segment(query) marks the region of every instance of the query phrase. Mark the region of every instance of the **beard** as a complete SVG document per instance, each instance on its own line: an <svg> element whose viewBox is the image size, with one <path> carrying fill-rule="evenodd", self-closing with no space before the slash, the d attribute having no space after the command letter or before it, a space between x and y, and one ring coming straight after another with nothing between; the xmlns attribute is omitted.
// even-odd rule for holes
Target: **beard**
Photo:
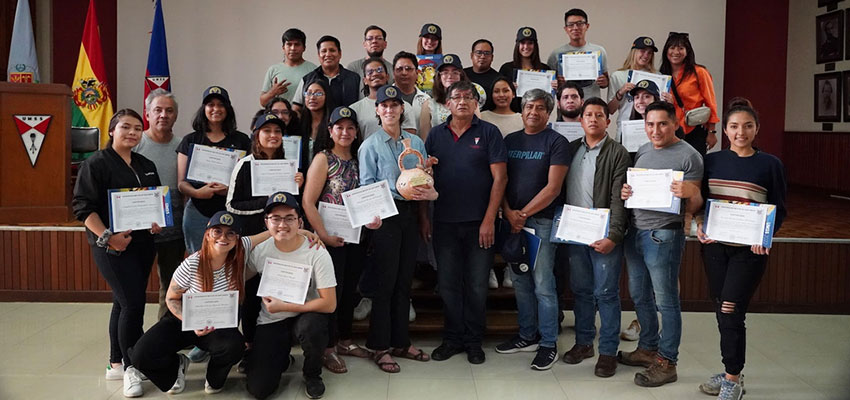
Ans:
<svg viewBox="0 0 850 400"><path fill-rule="evenodd" d="M573 119L578 117L581 114L581 110L582 109L578 108L574 110L568 110L560 109L560 110L562 117Z"/></svg>
<svg viewBox="0 0 850 400"><path fill-rule="evenodd" d="M370 57L382 57L383 53L383 50L379 51L373 52L367 52L367 55Z"/></svg>

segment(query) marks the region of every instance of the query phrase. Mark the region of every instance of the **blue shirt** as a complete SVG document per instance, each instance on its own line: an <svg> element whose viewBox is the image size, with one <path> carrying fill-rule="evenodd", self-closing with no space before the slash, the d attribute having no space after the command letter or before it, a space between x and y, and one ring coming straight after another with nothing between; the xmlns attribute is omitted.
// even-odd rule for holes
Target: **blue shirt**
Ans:
<svg viewBox="0 0 850 400"><path fill-rule="evenodd" d="M406 200L398 192L395 186L400 173L398 165L398 158L404 149L402 139L411 139L411 148L421 152L423 159L427 159L427 153L423 141L417 136L402 130L398 140L394 140L381 128L366 139L358 149L358 156L360 171L360 185L364 186L385 180L390 184L393 197L399 200ZM420 161L413 155L409 155L403 160L405 168L414 168Z"/></svg>
<svg viewBox="0 0 850 400"><path fill-rule="evenodd" d="M510 134L504 140L508 155L507 171L508 181L505 194L509 206L513 209L520 209L530 202L548 183L549 169L551 165L570 165L572 157L568 147L569 142L561 135L549 127L536 134L530 136L521 130ZM563 189L549 205L533 216L552 219L555 209L564 203Z"/></svg>
<svg viewBox="0 0 850 400"><path fill-rule="evenodd" d="M490 164L507 162L506 150L499 128L474 116L470 127L459 138L452 132L449 125L452 119L451 115L446 122L432 128L425 143L425 147L430 155L439 158L439 163L433 167L434 171L435 186L440 195L434 206L434 221L450 223L482 221L488 207L493 180Z"/></svg>

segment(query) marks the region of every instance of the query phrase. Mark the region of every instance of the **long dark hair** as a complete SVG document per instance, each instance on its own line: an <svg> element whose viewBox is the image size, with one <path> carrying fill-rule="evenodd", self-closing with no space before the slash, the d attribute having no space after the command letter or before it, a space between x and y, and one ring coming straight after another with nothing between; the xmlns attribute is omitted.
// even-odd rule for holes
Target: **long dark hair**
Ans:
<svg viewBox="0 0 850 400"><path fill-rule="evenodd" d="M321 87L325 94L325 103L323 108L321 120L318 127L320 133L327 125L330 114L335 107L333 103L333 99L329 85L325 81L318 79L311 81L304 86L305 93L311 85L316 84ZM308 141L312 135L312 113L306 105L307 101L305 95L304 103L304 107L301 108L300 133L303 140Z"/></svg>
<svg viewBox="0 0 850 400"><path fill-rule="evenodd" d="M506 77L500 75L496 79L491 86L489 91L491 94L487 99L482 109L484 111L492 111L496 109L496 106L492 96L493 91L495 87L498 82L506 82L510 89L513 94L513 97L516 97L516 89L512 81ZM518 102L510 101L510 110L516 112L521 112L518 108ZM474 86L472 90L475 90Z"/></svg>
<svg viewBox="0 0 850 400"><path fill-rule="evenodd" d="M662 51L662 62L659 71L661 74L672 75L673 70L667 54L670 47L679 46L684 47L687 53L684 59L683 64L684 71L682 76L683 78L691 74L695 74L696 65L703 66L695 63L695 54L687 33L683 33L671 32L668 37Z"/></svg>
<svg viewBox="0 0 850 400"><path fill-rule="evenodd" d="M192 122L193 131L205 133L211 131L209 121L205 114L205 106L215 98L214 96L209 96L209 100L203 102L194 115ZM237 132L237 125L235 112L230 102L224 101L222 99L226 112L225 120L222 123L222 131L227 135Z"/></svg>
<svg viewBox="0 0 850 400"><path fill-rule="evenodd" d="M119 110L111 117L108 129L109 134L113 132L119 123L120 118L124 116L129 116L134 118L141 122L143 121L142 117L134 110L129 108L125 108ZM109 139L105 147L111 148L113 143L113 135L109 135Z"/></svg>
<svg viewBox="0 0 850 400"><path fill-rule="evenodd" d="M274 104L277 103L284 103L289 112L289 121L286 125L286 129L284 131L284 136L301 136L299 113L294 112L292 105L288 100L280 96L276 96L266 103L263 109L259 111L257 115L264 113L270 113ZM253 120L251 125L253 127Z"/></svg>
<svg viewBox="0 0 850 400"><path fill-rule="evenodd" d="M258 160L269 159L284 159L284 150L281 142L281 146L276 149L271 156L267 158L265 154L262 150L262 147L259 142L259 130L255 130L251 136L251 154L255 157L253 158ZM253 119L254 120L258 117L265 114L266 112L263 108L256 113ZM254 121L252 121L252 126L254 125Z"/></svg>
<svg viewBox="0 0 850 400"><path fill-rule="evenodd" d="M635 109L633 104L629 120L641 120L645 119L643 115L642 115ZM656 102L660 100L660 98L656 96L653 96L653 102ZM646 111L646 109L644 113L645 115Z"/></svg>
<svg viewBox="0 0 850 400"><path fill-rule="evenodd" d="M533 69L549 69L550 67L543 63L540 58L539 48L539 44L537 40L531 40L534 44L534 49L530 57ZM520 41L516 41L513 53L513 65L514 69L522 69L522 56L519 50ZM530 40L529 38L524 40Z"/></svg>
<svg viewBox="0 0 850 400"><path fill-rule="evenodd" d="M317 136L313 146L313 157L325 150L331 150L335 147L335 143L330 135L330 131L334 125L330 124L325 129L321 129ZM362 142L362 133L356 118L350 118L354 124L356 131L356 135L351 145L351 154L353 159L357 159L357 152Z"/></svg>
<svg viewBox="0 0 850 400"><path fill-rule="evenodd" d="M447 98L448 93L447 88L443 86L440 76L439 71L438 71L435 77L434 83L432 91L432 96L436 102L440 104L445 105ZM461 76L461 80L470 81L463 69L459 68ZM432 113L436 111L431 110Z"/></svg>

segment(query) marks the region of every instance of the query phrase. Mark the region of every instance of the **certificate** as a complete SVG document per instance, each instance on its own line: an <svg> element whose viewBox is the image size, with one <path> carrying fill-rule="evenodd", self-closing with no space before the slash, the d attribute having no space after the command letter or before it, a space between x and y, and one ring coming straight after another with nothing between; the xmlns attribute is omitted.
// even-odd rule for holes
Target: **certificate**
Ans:
<svg viewBox="0 0 850 400"><path fill-rule="evenodd" d="M233 149L226 149L196 144L194 144L189 159L189 165L187 171L186 179L199 182L208 183L220 183L225 185L229 185L232 172L238 160L245 156L246 151Z"/></svg>
<svg viewBox="0 0 850 400"><path fill-rule="evenodd" d="M643 120L620 121L620 135L623 146L630 152L637 152L640 146L650 141L645 131L645 121Z"/></svg>
<svg viewBox="0 0 850 400"><path fill-rule="evenodd" d="M297 171L298 160L281 160L252 160L250 164L252 192L252 196L268 196L280 191L284 191L294 195L299 195L299 188L295 181L295 175Z"/></svg>
<svg viewBox="0 0 850 400"><path fill-rule="evenodd" d="M552 83L555 79L555 70L549 70L536 71L526 70L517 70L517 81L516 96L520 97L524 95L526 91L537 88L542 90L548 93L552 93Z"/></svg>
<svg viewBox="0 0 850 400"><path fill-rule="evenodd" d="M330 235L337 236L343 238L346 243L358 244L360 239L361 229L363 227L352 228L345 206L324 202L319 202L318 208L318 212L321 218L326 231Z"/></svg>
<svg viewBox="0 0 850 400"><path fill-rule="evenodd" d="M771 247L776 211L775 205L754 203L736 203L710 199L706 207L706 215L705 232L709 239L725 242L747 245L760 245L768 248Z"/></svg>
<svg viewBox="0 0 850 400"><path fill-rule="evenodd" d="M582 138L585 134L580 122L551 122L551 128L559 133L563 136L570 142Z"/></svg>
<svg viewBox="0 0 850 400"><path fill-rule="evenodd" d="M561 55L562 76L568 81L595 80L601 75L601 69L598 52L586 52L584 53L567 53Z"/></svg>
<svg viewBox="0 0 850 400"><path fill-rule="evenodd" d="M168 186L116 189L109 190L109 227L115 233L132 230L150 229L153 223L157 223L160 227L173 226L170 194Z"/></svg>
<svg viewBox="0 0 850 400"><path fill-rule="evenodd" d="M564 205L558 217L558 221L557 228L554 235L557 242L562 242L580 244L589 244L607 237L610 215L610 209L591 209L568 205Z"/></svg>
<svg viewBox="0 0 850 400"><path fill-rule="evenodd" d="M213 327L217 329L232 328L238 327L239 291L221 291L216 292L184 293L182 299L182 306L183 310L182 327L182 331L202 330L206 327Z"/></svg>
<svg viewBox="0 0 850 400"><path fill-rule="evenodd" d="M657 74L639 70L629 70L628 78L628 82L636 84L642 80L647 80L655 82L659 89L660 93L669 92L671 87L671 76L669 75Z"/></svg>
<svg viewBox="0 0 850 400"><path fill-rule="evenodd" d="M304 305L312 276L313 265L290 262L272 258L266 258L264 264L259 287L257 292L257 296L264 297L268 296L273 297L285 302Z"/></svg>
<svg viewBox="0 0 850 400"><path fill-rule="evenodd" d="M301 168L301 151L302 149L301 144L302 138L299 136L284 136L282 139L282 144L284 152L284 159L289 160L298 160L297 168Z"/></svg>
<svg viewBox="0 0 850 400"><path fill-rule="evenodd" d="M376 216L382 219L397 215L399 214L390 191L389 185L386 179L372 184L364 186L342 193L343 201L352 227L359 227L371 223Z"/></svg>
<svg viewBox="0 0 850 400"><path fill-rule="evenodd" d="M681 204L681 198L674 196L670 190L670 186L668 185L665 192L663 192L665 196L669 193L671 197L671 202L669 207L640 207L640 209L675 214L680 214ZM684 177L684 171L672 171L672 181L682 181ZM641 168L630 168L627 172L627 181L628 179L628 171L647 171L647 169ZM633 197L634 195L634 189L633 191ZM626 205L627 209L628 205Z"/></svg>
<svg viewBox="0 0 850 400"><path fill-rule="evenodd" d="M627 172L627 182L631 187L633 192L631 197L625 201L625 208L669 208L672 204L674 196L670 189L673 179L673 169L640 169L630 168Z"/></svg>

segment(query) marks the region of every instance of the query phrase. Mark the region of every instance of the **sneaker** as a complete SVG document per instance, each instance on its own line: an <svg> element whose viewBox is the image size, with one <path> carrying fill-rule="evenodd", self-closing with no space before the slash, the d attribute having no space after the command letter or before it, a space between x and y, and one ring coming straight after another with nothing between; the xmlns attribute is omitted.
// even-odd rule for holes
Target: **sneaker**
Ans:
<svg viewBox="0 0 850 400"><path fill-rule="evenodd" d="M505 271L502 283L502 287L507 288L512 288L513 286L511 277L509 271L505 270Z"/></svg>
<svg viewBox="0 0 850 400"><path fill-rule="evenodd" d="M305 387L305 393L309 399L321 399L325 391L325 386L320 376L315 378L306 378Z"/></svg>
<svg viewBox="0 0 850 400"><path fill-rule="evenodd" d="M416 319L416 312L412 304L412 300L410 301L409 312L409 322L414 322Z"/></svg>
<svg viewBox="0 0 850 400"><path fill-rule="evenodd" d="M358 304L354 309L353 314L353 319L359 321L365 320L369 315L371 311L372 304L372 300L364 297Z"/></svg>
<svg viewBox="0 0 850 400"><path fill-rule="evenodd" d="M203 363L209 359L209 353L195 346L188 354L188 358L194 363Z"/></svg>
<svg viewBox="0 0 850 400"><path fill-rule="evenodd" d="M657 352L638 347L635 351L630 352L618 351L617 358L620 363L631 366L638 366L648 368L653 365L657 357Z"/></svg>
<svg viewBox="0 0 850 400"><path fill-rule="evenodd" d="M633 320L629 325L627 329L621 332L620 337L622 340L629 341L638 341L641 328L639 323L637 320Z"/></svg>
<svg viewBox="0 0 850 400"><path fill-rule="evenodd" d="M495 351L501 354L510 354L518 352L532 352L538 350L539 337L532 340L528 340L522 339L520 335L515 335L513 338L496 346Z"/></svg>
<svg viewBox="0 0 850 400"><path fill-rule="evenodd" d="M719 400L741 400L743 396L743 389L742 385L736 382L730 380L723 377L721 383L721 387L720 392L717 398Z"/></svg>
<svg viewBox="0 0 850 400"><path fill-rule="evenodd" d="M179 358L179 363L177 373L177 377L171 389L166 392L172 394L176 394L181 393L185 389L186 377L186 372L190 363L189 359L186 355L178 354Z"/></svg>
<svg viewBox="0 0 850 400"><path fill-rule="evenodd" d="M125 397L132 398L139 397L144 394L142 386L142 380L138 372L134 367L130 366L125 371L123 377L123 393Z"/></svg>
<svg viewBox="0 0 850 400"><path fill-rule="evenodd" d="M220 388L215 388L211 387L208 381L205 381L204 393L209 394L215 394L220 392L223 390L223 386Z"/></svg>
<svg viewBox="0 0 850 400"><path fill-rule="evenodd" d="M645 370L635 374L634 382L639 386L646 387L657 387L669 383L676 382L677 380L676 364L671 363L667 358L658 357L652 365Z"/></svg>
<svg viewBox="0 0 850 400"><path fill-rule="evenodd" d="M496 289L500 286L498 284L498 280L493 269L491 269L489 275L488 285L489 289Z"/></svg>
<svg viewBox="0 0 850 400"><path fill-rule="evenodd" d="M722 382L725 378L725 373L718 373L720 374L713 375L705 382L699 385L699 390L706 394L716 396L720 394ZM744 376L742 373L739 377L739 382L737 383L741 386L743 394L746 394L746 390L744 386Z"/></svg>
<svg viewBox="0 0 850 400"><path fill-rule="evenodd" d="M105 380L122 380L124 375L123 367L117 368L112 367L111 363L108 363L105 374Z"/></svg>
<svg viewBox="0 0 850 400"><path fill-rule="evenodd" d="M558 357L557 349L553 347L544 347L540 346L534 359L531 364L531 369L541 371L547 370L551 368L557 361Z"/></svg>

